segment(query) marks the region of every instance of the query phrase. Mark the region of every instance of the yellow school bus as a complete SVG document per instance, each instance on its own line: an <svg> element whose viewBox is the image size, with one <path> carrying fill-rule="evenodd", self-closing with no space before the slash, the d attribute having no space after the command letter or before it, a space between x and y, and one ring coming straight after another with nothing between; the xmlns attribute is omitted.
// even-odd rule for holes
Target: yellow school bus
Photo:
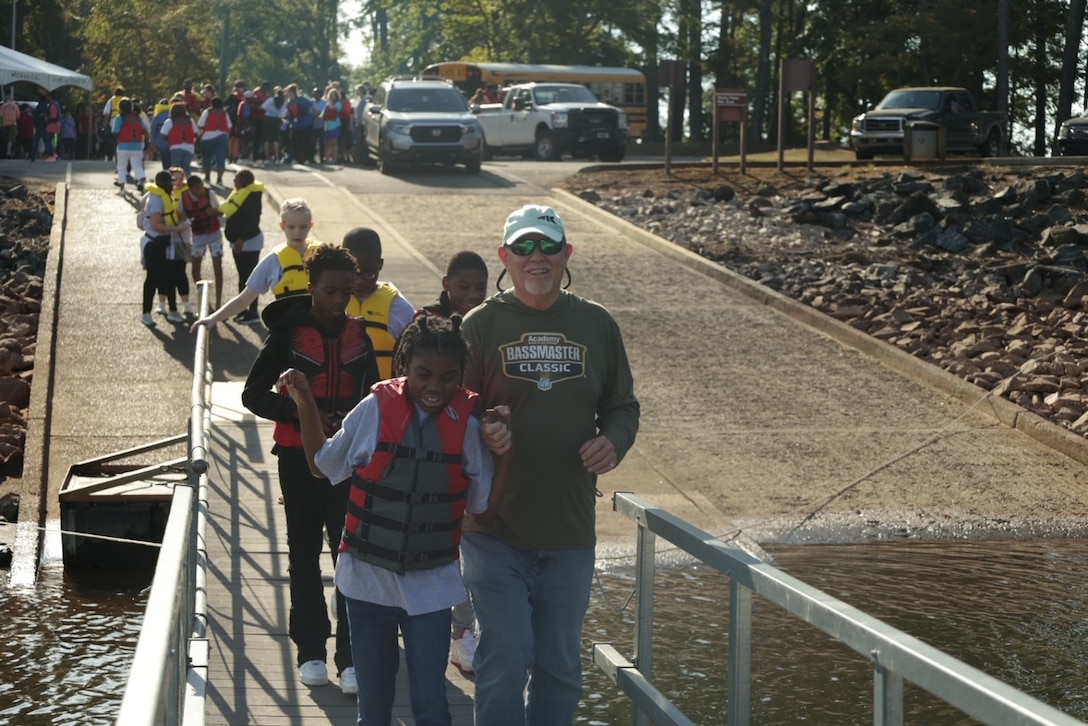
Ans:
<svg viewBox="0 0 1088 726"><path fill-rule="evenodd" d="M535 82L563 82L584 84L600 101L623 109L628 114L629 138L642 138L645 134L647 114L646 81L642 71L626 68L568 65L497 63L452 61L436 63L425 68L422 74L423 78L441 78L451 81L469 97L480 87L495 83L500 87L516 83Z"/></svg>

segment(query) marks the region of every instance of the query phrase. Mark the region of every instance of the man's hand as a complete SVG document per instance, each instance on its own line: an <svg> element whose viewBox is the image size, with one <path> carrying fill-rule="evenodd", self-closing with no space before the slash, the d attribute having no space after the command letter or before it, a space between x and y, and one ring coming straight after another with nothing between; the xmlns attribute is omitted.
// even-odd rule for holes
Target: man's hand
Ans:
<svg viewBox="0 0 1088 726"><path fill-rule="evenodd" d="M512 437L508 424L510 416L510 406L500 405L485 411L481 421L481 436L486 446L496 455L503 455L510 450Z"/></svg>
<svg viewBox="0 0 1088 726"><path fill-rule="evenodd" d="M618 457L613 444L607 437L597 436L583 444L579 451L583 464L590 473L600 475L613 471L618 463Z"/></svg>

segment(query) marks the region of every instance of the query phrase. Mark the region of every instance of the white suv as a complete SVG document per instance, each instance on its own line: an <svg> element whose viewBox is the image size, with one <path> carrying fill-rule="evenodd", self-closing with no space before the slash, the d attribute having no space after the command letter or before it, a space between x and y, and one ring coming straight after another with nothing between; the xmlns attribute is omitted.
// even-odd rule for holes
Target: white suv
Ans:
<svg viewBox="0 0 1088 726"><path fill-rule="evenodd" d="M481 165L482 137L479 124L461 92L446 81L388 80L380 84L365 113L365 134L368 153L376 157L379 170L387 175L400 166L415 162L463 164L469 174L479 173Z"/></svg>

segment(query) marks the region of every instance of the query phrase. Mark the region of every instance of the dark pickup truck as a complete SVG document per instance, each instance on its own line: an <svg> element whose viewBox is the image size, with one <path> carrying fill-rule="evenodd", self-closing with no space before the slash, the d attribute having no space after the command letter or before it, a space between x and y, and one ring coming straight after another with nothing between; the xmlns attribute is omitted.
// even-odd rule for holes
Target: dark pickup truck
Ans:
<svg viewBox="0 0 1088 726"><path fill-rule="evenodd" d="M945 129L945 147L948 152L977 152L984 157L1002 156L1007 138L1007 119L1004 113L979 111L967 89L955 87L913 87L892 90L871 110L861 114L853 119L850 134L851 144L858 160L872 159L875 154L903 154L905 124L914 121L924 121L938 124Z"/></svg>

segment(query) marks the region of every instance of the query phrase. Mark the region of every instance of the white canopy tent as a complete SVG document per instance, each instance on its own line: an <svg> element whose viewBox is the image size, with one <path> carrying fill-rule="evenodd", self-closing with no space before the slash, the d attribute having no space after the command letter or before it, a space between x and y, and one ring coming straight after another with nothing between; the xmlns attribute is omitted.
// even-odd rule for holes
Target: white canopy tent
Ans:
<svg viewBox="0 0 1088 726"><path fill-rule="evenodd" d="M65 86L73 86L89 91L94 91L94 83L90 77L6 47L0 47L0 85L7 85L17 82L30 82L52 91Z"/></svg>

